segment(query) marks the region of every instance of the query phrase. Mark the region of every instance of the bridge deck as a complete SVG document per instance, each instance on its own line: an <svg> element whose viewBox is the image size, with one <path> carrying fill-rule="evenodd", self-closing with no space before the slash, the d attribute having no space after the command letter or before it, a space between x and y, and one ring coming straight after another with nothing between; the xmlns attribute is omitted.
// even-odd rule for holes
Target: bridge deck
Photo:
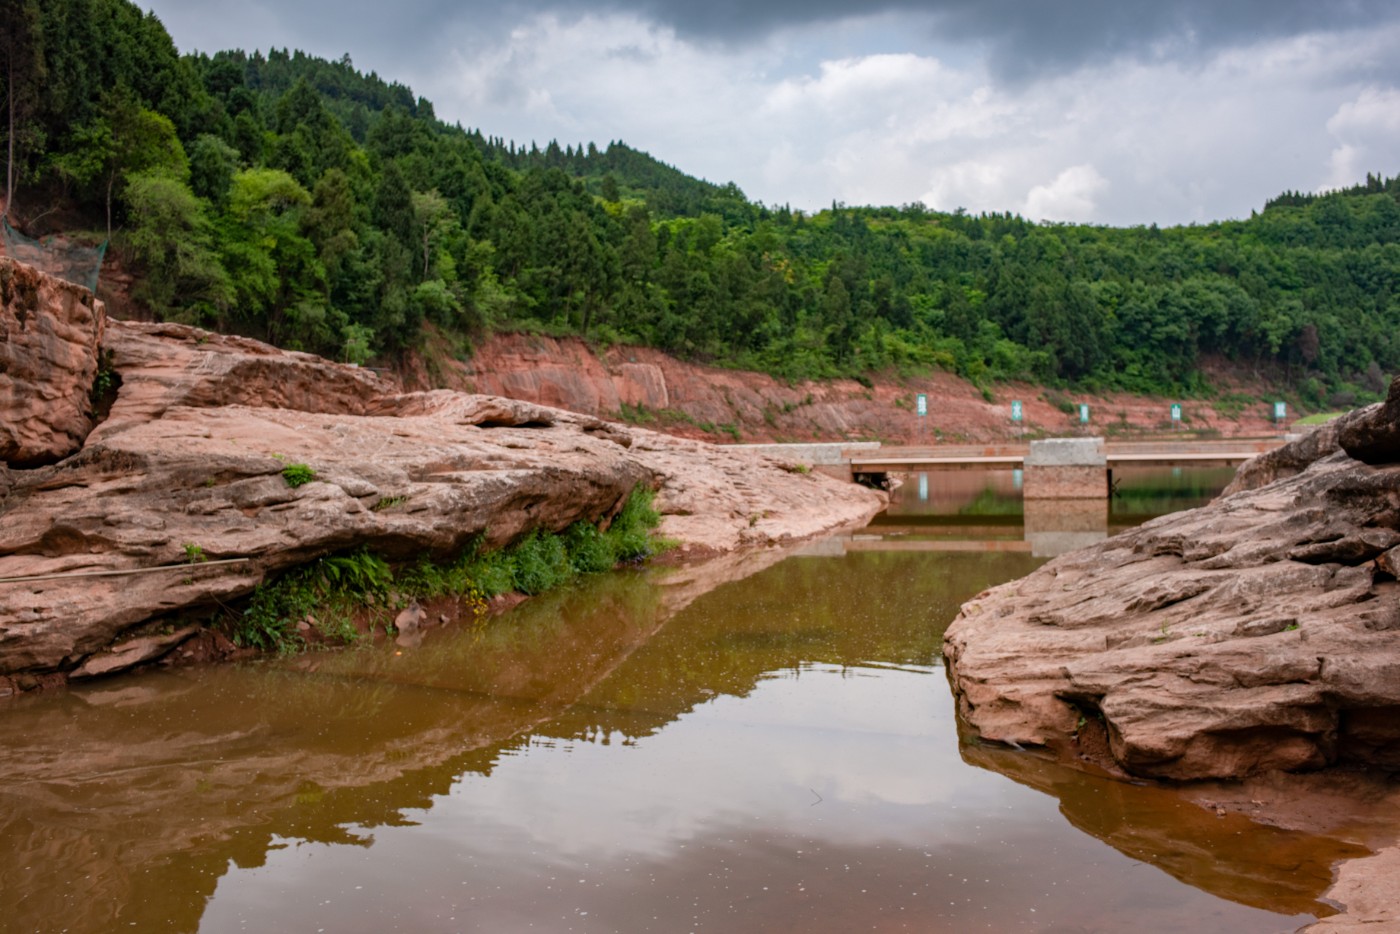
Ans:
<svg viewBox="0 0 1400 934"><path fill-rule="evenodd" d="M971 469L1022 468L1030 446L1022 444L977 446L965 445L915 448L911 447L883 448L876 452L865 450L851 451L848 460L853 473L882 473ZM1236 466L1260 453L1276 448L1283 443L1281 439L1242 439L1230 441L1184 442L1110 442L1104 445L1107 468L1133 466L1174 467Z"/></svg>

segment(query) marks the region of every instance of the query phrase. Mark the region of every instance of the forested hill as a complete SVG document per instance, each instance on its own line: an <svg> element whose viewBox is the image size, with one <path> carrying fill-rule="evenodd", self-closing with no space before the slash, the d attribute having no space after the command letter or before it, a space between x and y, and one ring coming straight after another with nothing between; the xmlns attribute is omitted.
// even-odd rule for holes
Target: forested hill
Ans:
<svg viewBox="0 0 1400 934"><path fill-rule="evenodd" d="M1400 178L1371 177L1355 189L1318 195L1284 192L1247 220L1166 229L1040 224L1012 215L838 206L812 215L751 202L734 186L701 181L621 143L511 143L438 120L430 103L398 83L296 52L180 56L159 21L124 0L0 0L0 87L15 101L13 222L37 235L81 217L99 241L111 223L113 250L140 274L135 296L156 314L354 361L391 356L419 343L427 321L464 344L488 328L530 328L653 345L684 356L800 377L941 366L979 382L1008 377L1155 392L1199 390L1201 355L1218 354L1273 374L1316 403L1331 393L1366 399L1400 366Z"/></svg>

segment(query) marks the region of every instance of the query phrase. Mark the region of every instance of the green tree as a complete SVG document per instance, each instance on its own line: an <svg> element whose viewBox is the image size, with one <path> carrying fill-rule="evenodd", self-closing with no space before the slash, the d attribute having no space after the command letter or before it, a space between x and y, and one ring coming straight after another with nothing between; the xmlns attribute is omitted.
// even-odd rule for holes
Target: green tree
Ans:
<svg viewBox="0 0 1400 934"><path fill-rule="evenodd" d="M74 130L68 151L56 158L56 165L61 174L82 186L94 186L102 192L105 208L107 236L111 237L113 199L121 194L121 186L131 173L156 172L167 174L182 181L189 177L188 161L169 118L141 106L129 91L119 89L104 95L104 115Z"/></svg>
<svg viewBox="0 0 1400 934"><path fill-rule="evenodd" d="M228 279L212 243L212 227L201 201L178 179L159 171L130 175L125 193L131 224L125 240L134 257L145 266L145 273L133 296L145 302L158 316L198 323L217 321L226 312L233 293Z"/></svg>
<svg viewBox="0 0 1400 934"><path fill-rule="evenodd" d="M211 134L201 134L196 140L189 153L191 189L199 196L217 205L222 205L227 198L234 174L238 169L239 152L219 137Z"/></svg>
<svg viewBox="0 0 1400 934"><path fill-rule="evenodd" d="M6 183L4 204L0 206L0 215L8 214L12 205L16 183L23 173L19 171L17 160L27 148L34 148L42 143L41 129L31 119L39 104L39 93L45 74L38 0L0 0L0 67L4 82L3 98L6 112Z"/></svg>

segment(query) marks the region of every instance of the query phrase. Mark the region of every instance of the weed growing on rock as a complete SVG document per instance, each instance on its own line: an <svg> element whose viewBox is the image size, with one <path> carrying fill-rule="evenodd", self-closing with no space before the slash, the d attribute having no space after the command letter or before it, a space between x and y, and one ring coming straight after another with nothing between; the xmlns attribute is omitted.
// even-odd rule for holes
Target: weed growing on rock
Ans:
<svg viewBox="0 0 1400 934"><path fill-rule="evenodd" d="M408 497L404 495L397 495L399 496L382 497L370 507L371 511L377 512L393 508L406 502Z"/></svg>
<svg viewBox="0 0 1400 934"><path fill-rule="evenodd" d="M331 643L350 644L359 638L352 618L359 607L376 606L388 611L388 589L394 578L389 565L381 558L363 550L348 554L325 557L295 570L272 583L259 586L234 628L233 639L238 645L285 654L297 651L307 645L301 624L315 628Z"/></svg>
<svg viewBox="0 0 1400 934"><path fill-rule="evenodd" d="M643 402L632 406L624 402L619 405L618 420L631 424L643 425L652 423L656 421L656 415L649 411Z"/></svg>
<svg viewBox="0 0 1400 934"><path fill-rule="evenodd" d="M185 556L186 563L191 564L199 563L207 561L207 557L202 546L192 543L184 543L182 546Z"/></svg>
<svg viewBox="0 0 1400 934"><path fill-rule="evenodd" d="M618 560L612 540L591 524L579 521L564 531L563 538L572 570L579 574L597 573L611 569Z"/></svg>
<svg viewBox="0 0 1400 934"><path fill-rule="evenodd" d="M280 473L289 487L296 488L316 479L315 471L309 465L302 463L293 463L285 467Z"/></svg>

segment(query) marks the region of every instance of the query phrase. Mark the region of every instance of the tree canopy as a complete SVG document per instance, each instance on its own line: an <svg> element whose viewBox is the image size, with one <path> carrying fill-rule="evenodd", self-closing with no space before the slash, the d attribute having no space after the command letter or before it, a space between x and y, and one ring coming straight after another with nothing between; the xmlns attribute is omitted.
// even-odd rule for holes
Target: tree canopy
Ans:
<svg viewBox="0 0 1400 934"><path fill-rule="evenodd" d="M1400 365L1400 179L1373 175L1355 188L1322 194L1282 193L1249 219L1166 229L1035 223L1012 214L933 211L918 203L896 207L832 207L814 214L752 202L735 186L701 181L621 142L520 145L438 120L429 101L354 65L281 50L180 56L158 20L123 0L0 0L8 39L0 47L0 80L14 115L4 126L16 189L11 218L38 218L60 203L114 232L114 243L141 274L136 294L154 313L359 363L416 346L427 323L464 341L490 328L526 328L656 346L679 355L793 377L856 375L884 368L947 368L980 383L1005 377L1159 393L1201 388L1200 359L1209 354L1268 369L1320 403L1328 393L1372 395Z"/></svg>

